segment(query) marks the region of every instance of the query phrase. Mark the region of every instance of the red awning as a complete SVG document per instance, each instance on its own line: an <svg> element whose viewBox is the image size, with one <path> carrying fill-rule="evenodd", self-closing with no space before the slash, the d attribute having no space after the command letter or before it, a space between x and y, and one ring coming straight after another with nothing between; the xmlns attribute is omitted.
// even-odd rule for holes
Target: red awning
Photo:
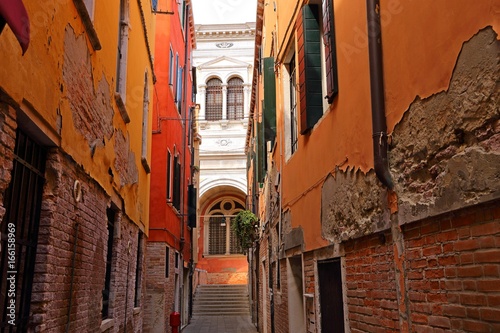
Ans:
<svg viewBox="0 0 500 333"><path fill-rule="evenodd" d="M29 18L23 3L22 0L0 0L0 21L4 20L10 27L18 40L21 46L24 55L28 47L30 38L30 27Z"/></svg>

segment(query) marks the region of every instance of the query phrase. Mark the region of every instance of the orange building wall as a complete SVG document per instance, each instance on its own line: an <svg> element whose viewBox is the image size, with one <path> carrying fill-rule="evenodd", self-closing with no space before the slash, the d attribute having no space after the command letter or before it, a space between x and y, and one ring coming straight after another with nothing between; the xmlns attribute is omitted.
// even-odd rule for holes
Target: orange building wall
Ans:
<svg viewBox="0 0 500 333"><path fill-rule="evenodd" d="M321 185L324 179L337 168L359 170L365 173L373 168L372 138L366 7L364 0L336 0L335 5L335 23L337 43L337 56L339 93L331 107L308 136L299 135L298 151L280 167L280 157L283 153L283 137L278 137L273 156L278 168L282 168L282 205L284 210L290 209L292 217L292 227L301 226L304 230L305 250L311 250L328 244L321 236ZM498 5L493 1L482 1L471 4L468 0L454 1L412 1L394 0L381 2L382 34L388 132L392 130L416 97L426 97L446 89L463 42L470 38L482 28L490 25L499 33ZM264 8L265 27L263 44L265 57L269 55L273 46L277 63L282 63L293 33L297 11L292 11L288 1L278 0L278 18L271 5ZM277 84L277 133L283 133L283 92L279 91L281 78L278 73ZM272 46L271 31L274 27L280 39ZM438 20L435 13L441 13Z"/></svg>

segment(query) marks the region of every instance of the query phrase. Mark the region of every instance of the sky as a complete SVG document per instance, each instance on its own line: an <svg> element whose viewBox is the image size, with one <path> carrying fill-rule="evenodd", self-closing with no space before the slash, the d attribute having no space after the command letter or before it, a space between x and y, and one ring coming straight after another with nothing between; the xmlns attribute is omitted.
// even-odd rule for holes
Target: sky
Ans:
<svg viewBox="0 0 500 333"><path fill-rule="evenodd" d="M256 18L256 6L257 0L191 0L193 8L194 20L194 24L215 24L234 23L255 22Z"/></svg>

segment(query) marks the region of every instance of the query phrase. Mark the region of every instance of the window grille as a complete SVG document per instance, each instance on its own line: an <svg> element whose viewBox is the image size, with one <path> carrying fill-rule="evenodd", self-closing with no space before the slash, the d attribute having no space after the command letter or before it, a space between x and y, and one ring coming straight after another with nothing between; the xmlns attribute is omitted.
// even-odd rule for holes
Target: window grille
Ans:
<svg viewBox="0 0 500 333"><path fill-rule="evenodd" d="M1 274L0 287L0 301L1 307L0 332L26 332L29 321L31 297L34 273L36 251L38 242L38 234L44 178L45 158L45 149L37 144L22 132L17 130L11 183L6 193L5 200L6 213L2 222L1 237L1 255L0 270ZM14 326L8 323L9 304L14 300L16 305ZM15 294L13 299L9 293L10 285L9 279L15 278ZM14 260L8 256L14 252Z"/></svg>
<svg viewBox="0 0 500 333"><path fill-rule="evenodd" d="M215 78L208 80L206 90L206 95L205 116L206 120L212 121L221 120L222 118L222 109L223 105L222 100L222 80Z"/></svg>
<svg viewBox="0 0 500 333"><path fill-rule="evenodd" d="M209 223L209 254L226 254L226 233L227 229L226 222L226 218L223 216L211 216Z"/></svg>
<svg viewBox="0 0 500 333"><path fill-rule="evenodd" d="M228 81L227 96L227 116L228 120L236 120L243 119L244 115L244 99L243 84L243 80L239 78L233 78Z"/></svg>

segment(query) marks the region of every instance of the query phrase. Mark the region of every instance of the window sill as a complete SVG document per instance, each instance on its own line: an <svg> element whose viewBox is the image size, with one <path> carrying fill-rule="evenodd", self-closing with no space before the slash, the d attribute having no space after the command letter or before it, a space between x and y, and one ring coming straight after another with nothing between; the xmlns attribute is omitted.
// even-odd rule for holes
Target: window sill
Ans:
<svg viewBox="0 0 500 333"><path fill-rule="evenodd" d="M130 118L127 111L124 103L120 93L115 92L115 95L114 95L117 106L121 116L126 124L130 123Z"/></svg>
<svg viewBox="0 0 500 333"><path fill-rule="evenodd" d="M247 256L243 254L208 254L204 254L203 257L206 258L240 258L238 257L244 258Z"/></svg>
<svg viewBox="0 0 500 333"><path fill-rule="evenodd" d="M114 323L113 319L104 319L101 324L100 328L100 332L104 332L114 327Z"/></svg>
<svg viewBox="0 0 500 333"><path fill-rule="evenodd" d="M133 312L134 315L137 315L141 313L141 307L134 307Z"/></svg>
<svg viewBox="0 0 500 333"><path fill-rule="evenodd" d="M102 48L98 37L96 32L92 21L90 17L85 4L83 0L73 0L76 8L81 18L86 31L90 42L94 50L99 50Z"/></svg>

